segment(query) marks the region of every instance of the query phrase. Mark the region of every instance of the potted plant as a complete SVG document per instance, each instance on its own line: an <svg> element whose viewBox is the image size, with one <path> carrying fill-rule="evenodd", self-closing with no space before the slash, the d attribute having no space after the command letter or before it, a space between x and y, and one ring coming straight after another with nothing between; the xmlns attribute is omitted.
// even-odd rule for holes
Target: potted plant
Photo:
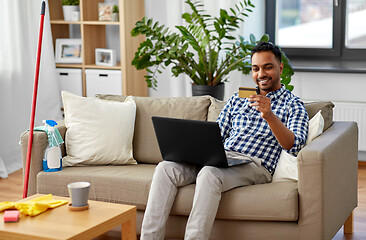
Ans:
<svg viewBox="0 0 366 240"><path fill-rule="evenodd" d="M112 21L117 22L119 21L119 9L118 5L114 5L112 9Z"/></svg>
<svg viewBox="0 0 366 240"><path fill-rule="evenodd" d="M228 11L224 9L220 9L220 13L218 17L214 17L206 14L203 9L203 4L201 0L186 0L185 3L189 5L191 9L191 13L185 13L181 16L186 22L188 26L176 26L177 31L172 31L168 28L151 19L144 18L140 21L136 22L135 26L131 32L132 37L141 34L146 36L146 40L140 44L132 63L137 69L146 69L149 74L145 77L148 87L157 88L157 74L161 72L166 66L172 65L171 72L175 77L183 73L188 75L192 81L193 95L195 86L211 88L218 87L223 90L224 82L228 81L228 75L231 71L238 70L245 74L249 74L251 70L251 50L258 42L253 35L250 35L250 40L246 40L241 36L235 38L232 34L240 28L240 25L252 10L255 7L250 0L242 0ZM282 76L282 82L290 91L294 87L290 85L291 77L294 73L286 55L282 53L284 64L284 68ZM268 42L270 37L266 34L259 40Z"/></svg>
<svg viewBox="0 0 366 240"><path fill-rule="evenodd" d="M72 14L73 16L73 12L78 12L80 11L79 4L79 0L62 0L63 9L64 19L66 21L72 21L73 19Z"/></svg>

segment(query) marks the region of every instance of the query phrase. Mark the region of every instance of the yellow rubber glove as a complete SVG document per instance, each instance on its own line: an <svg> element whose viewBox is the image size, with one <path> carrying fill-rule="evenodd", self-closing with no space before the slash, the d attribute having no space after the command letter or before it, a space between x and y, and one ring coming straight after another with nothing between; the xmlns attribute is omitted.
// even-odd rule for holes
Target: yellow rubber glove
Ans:
<svg viewBox="0 0 366 240"><path fill-rule="evenodd" d="M16 203L16 207L20 212L21 213L25 215L34 216L38 215L43 212L47 210L49 208L46 206L36 206L35 203L24 202L22 203Z"/></svg>
<svg viewBox="0 0 366 240"><path fill-rule="evenodd" d="M0 202L0 212L1 212L8 209L15 209L15 204L14 202L10 202L6 201L4 202Z"/></svg>
<svg viewBox="0 0 366 240"><path fill-rule="evenodd" d="M15 208L19 210L22 214L31 216L35 216L45 211L49 208L54 208L65 204L69 202L65 200L57 200L53 199L52 194L48 195L43 196L24 202L17 202L13 204L15 204Z"/></svg>
<svg viewBox="0 0 366 240"><path fill-rule="evenodd" d="M48 206L48 208L55 208L57 207L65 204L69 202L65 200L57 200L53 199L52 194L47 194L49 195L40 196L42 197L37 198L27 201L27 202L36 204L37 205L44 206Z"/></svg>

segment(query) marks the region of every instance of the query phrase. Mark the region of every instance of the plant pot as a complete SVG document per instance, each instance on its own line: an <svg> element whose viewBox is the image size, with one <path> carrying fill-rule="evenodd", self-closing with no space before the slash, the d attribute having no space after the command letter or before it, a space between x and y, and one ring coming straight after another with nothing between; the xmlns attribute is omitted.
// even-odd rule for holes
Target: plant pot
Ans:
<svg viewBox="0 0 366 240"><path fill-rule="evenodd" d="M111 18L113 22L118 22L119 20L119 13L112 13Z"/></svg>
<svg viewBox="0 0 366 240"><path fill-rule="evenodd" d="M80 9L78 5L65 5L63 6L63 10L64 20L67 21L72 21L73 19L73 12L78 11L80 11Z"/></svg>
<svg viewBox="0 0 366 240"><path fill-rule="evenodd" d="M209 95L216 98L217 99L222 100L224 99L225 85L224 83L221 83L215 86L206 85L202 85L192 84L192 95L195 96Z"/></svg>

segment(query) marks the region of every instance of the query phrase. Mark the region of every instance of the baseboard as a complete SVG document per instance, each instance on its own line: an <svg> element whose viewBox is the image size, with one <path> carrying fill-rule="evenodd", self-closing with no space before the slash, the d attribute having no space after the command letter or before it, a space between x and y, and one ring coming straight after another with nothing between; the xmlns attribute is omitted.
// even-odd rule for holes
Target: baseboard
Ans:
<svg viewBox="0 0 366 240"><path fill-rule="evenodd" d="M358 161L358 167L362 167L366 168L366 161Z"/></svg>

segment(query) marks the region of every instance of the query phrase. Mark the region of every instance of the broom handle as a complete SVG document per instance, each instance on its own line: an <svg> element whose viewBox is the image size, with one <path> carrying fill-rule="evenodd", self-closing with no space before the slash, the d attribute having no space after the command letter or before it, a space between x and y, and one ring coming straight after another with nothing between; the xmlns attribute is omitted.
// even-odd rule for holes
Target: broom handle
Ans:
<svg viewBox="0 0 366 240"><path fill-rule="evenodd" d="M38 47L36 65L35 78L34 82L33 97L31 113L30 122L29 132L28 145L26 163L26 167L24 175L24 179L23 198L27 198L28 188L29 176L30 166L31 156L33 137L34 120L35 118L36 104L38 89L39 70L40 66L41 52L42 44L43 30L45 11L45 1L42 2L41 13L40 23L39 36Z"/></svg>

